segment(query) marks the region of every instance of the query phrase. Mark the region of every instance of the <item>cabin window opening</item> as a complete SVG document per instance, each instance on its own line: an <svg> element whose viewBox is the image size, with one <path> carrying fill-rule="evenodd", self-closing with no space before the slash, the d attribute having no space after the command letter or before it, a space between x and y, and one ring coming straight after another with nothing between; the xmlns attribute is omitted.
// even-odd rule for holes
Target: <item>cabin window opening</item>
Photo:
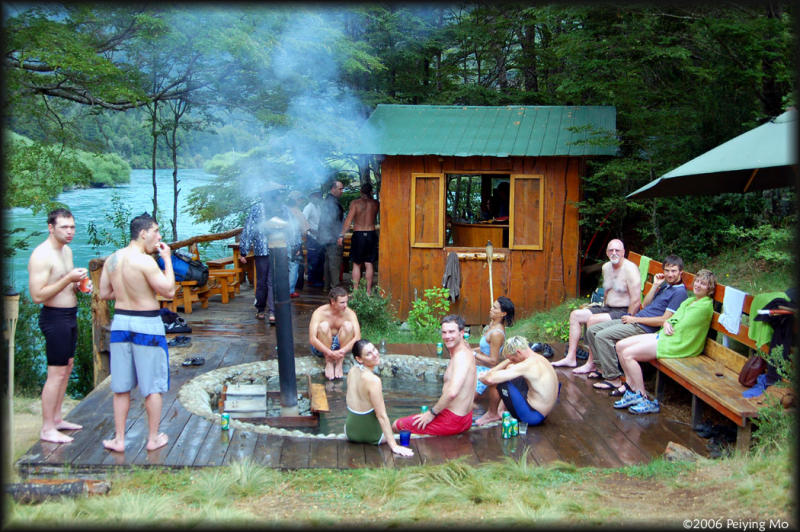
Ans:
<svg viewBox="0 0 800 532"><path fill-rule="evenodd" d="M447 174L445 210L446 214L446 224L445 239L446 245L485 248L487 241L491 241L493 246L507 248L509 244L508 224L510 212L510 174Z"/></svg>

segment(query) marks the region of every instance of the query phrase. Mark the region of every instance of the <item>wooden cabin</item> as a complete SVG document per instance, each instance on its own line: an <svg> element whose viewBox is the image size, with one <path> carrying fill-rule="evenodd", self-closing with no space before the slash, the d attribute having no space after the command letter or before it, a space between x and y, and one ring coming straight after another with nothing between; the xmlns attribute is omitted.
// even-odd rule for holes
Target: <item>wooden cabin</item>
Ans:
<svg viewBox="0 0 800 532"><path fill-rule="evenodd" d="M422 297L426 288L441 286L449 253L458 253L461 277L460 294L450 311L463 315L469 325L486 322L491 304L486 247L489 240L493 247L492 273L494 298L505 295L513 299L518 317L560 304L564 299L579 294L579 226L577 202L581 199L581 181L587 157L615 155L616 108L595 106L507 106L497 107L402 105L378 105L366 124L373 141L371 147L361 146L357 152L381 155L379 274L381 287L388 291L401 317L406 317L415 297Z"/></svg>

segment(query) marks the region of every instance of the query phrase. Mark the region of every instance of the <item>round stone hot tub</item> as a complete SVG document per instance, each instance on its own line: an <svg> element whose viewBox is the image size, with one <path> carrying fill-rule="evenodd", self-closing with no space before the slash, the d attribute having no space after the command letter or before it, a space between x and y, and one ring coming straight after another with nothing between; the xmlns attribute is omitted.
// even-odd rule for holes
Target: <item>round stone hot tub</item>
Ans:
<svg viewBox="0 0 800 532"><path fill-rule="evenodd" d="M388 416L392 421L398 417L420 412L419 405L434 403L441 395L442 379L448 360L407 355L390 355L382 355L378 371L381 376ZM331 412L321 414L319 428L290 429L251 423L232 418L230 422L231 427L253 432L298 437L336 439L345 439L343 428L346 411L344 399L346 390L345 379L327 381L323 374L323 360L311 356L295 358L296 374L298 378L298 405L301 415L307 415L308 409L306 375L310 375L313 382L324 382ZM183 385L178 395L181 404L189 411L216 423L220 422L221 416L215 409L224 385L237 384L265 384L270 392L279 390L278 361L274 359L216 369L198 376ZM352 365L352 358L348 357L344 364L345 375ZM267 413L270 417L280 413Z"/></svg>

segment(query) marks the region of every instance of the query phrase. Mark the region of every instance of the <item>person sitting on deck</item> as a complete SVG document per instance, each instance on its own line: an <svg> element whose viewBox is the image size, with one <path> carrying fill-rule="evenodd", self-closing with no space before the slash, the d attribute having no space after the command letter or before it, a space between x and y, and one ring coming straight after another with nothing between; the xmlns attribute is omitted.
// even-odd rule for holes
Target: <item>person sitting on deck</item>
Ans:
<svg viewBox="0 0 800 532"><path fill-rule="evenodd" d="M427 411L395 420L392 427L395 431L408 430L416 434L445 435L459 434L468 430L472 424L472 406L474 395L476 377L475 358L464 338L465 323L463 317L456 315L448 315L441 320L441 335L443 343L451 358L445 371L441 396Z"/></svg>
<svg viewBox="0 0 800 532"><path fill-rule="evenodd" d="M374 372L380 361L380 356L377 348L369 341L362 339L353 344L352 354L355 364L348 373L347 379L346 396L347 417L344 428L348 440L359 443L379 444L386 442L393 453L404 456L413 456L413 450L399 445L395 440L387 413L383 397L381 378Z"/></svg>
<svg viewBox="0 0 800 532"><path fill-rule="evenodd" d="M502 295L492 305L489 312L489 322L483 330L478 347L472 350L475 356L477 377L475 401L482 395L488 387L480 381L480 376L499 363L503 345L505 341L505 327L513 325L515 309L512 300Z"/></svg>
<svg viewBox="0 0 800 532"><path fill-rule="evenodd" d="M343 377L343 359L357 340L361 339L360 326L355 312L347 306L348 294L344 287L338 286L331 289L329 295L329 302L317 308L312 314L309 325L309 343L311 347L312 354L325 359L325 376L330 380Z"/></svg>
<svg viewBox="0 0 800 532"><path fill-rule="evenodd" d="M626 378L627 389L621 399L613 403L614 409L628 408L629 412L636 414L656 413L661 410L657 399L649 400L645 389L640 362L653 360L659 358L683 358L697 356L703 351L709 326L713 315L713 295L716 288L716 279L713 273L707 269L702 269L696 274L692 290L695 297L685 299L674 314L664 322L663 327L656 333L640 334L623 339L615 343L618 357Z"/></svg>
<svg viewBox="0 0 800 532"><path fill-rule="evenodd" d="M475 421L477 426L501 419L502 410L508 410L514 418L533 426L541 424L553 409L560 391L560 385L556 372L547 359L532 350L527 339L521 336L513 336L506 341L503 349L506 359L482 375L479 379L489 387L490 406L486 413Z"/></svg>
<svg viewBox="0 0 800 532"><path fill-rule="evenodd" d="M613 239L607 244L606 253L609 259L602 267L604 294L603 305L576 309L571 312L569 318L569 335L567 351L563 359L551 363L555 366L575 367L577 363L577 350L584 323L587 329L594 324L620 318L624 315L634 314L639 310L641 298L641 278L639 270L635 264L624 257L625 251L623 242L618 239ZM590 373L596 369L591 351L585 363L572 371L576 374Z"/></svg>
<svg viewBox="0 0 800 532"><path fill-rule="evenodd" d="M587 328L586 337L589 348L596 360L599 370L586 376L590 378L603 378L606 380L593 384L596 389L610 390L610 396L622 396L625 391L621 378L622 374L615 346L618 341L631 336L656 332L677 310L680 305L687 297L686 289L682 281L683 259L675 255L668 255L663 262L663 271L654 275L652 286L642 302L642 309L634 315L626 315L619 319L598 323Z"/></svg>

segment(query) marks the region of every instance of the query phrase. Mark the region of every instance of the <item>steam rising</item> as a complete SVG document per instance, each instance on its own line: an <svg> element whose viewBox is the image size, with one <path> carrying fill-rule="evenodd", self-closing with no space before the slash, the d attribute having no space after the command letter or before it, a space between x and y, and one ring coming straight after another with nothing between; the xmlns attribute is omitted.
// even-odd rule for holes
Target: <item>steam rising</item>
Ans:
<svg viewBox="0 0 800 532"><path fill-rule="evenodd" d="M339 79L342 60L339 56L342 22L334 10L298 10L285 12L285 22L281 24L280 33L271 37L276 43L263 74L265 84L288 96L285 112L286 126L270 130L263 146L263 156L251 159L242 173L243 180L240 184L245 195L251 196L279 186L290 186L305 193L318 189L338 170L347 168L347 163L340 155L344 155L356 145L363 145L371 136L366 127L367 110Z"/></svg>

